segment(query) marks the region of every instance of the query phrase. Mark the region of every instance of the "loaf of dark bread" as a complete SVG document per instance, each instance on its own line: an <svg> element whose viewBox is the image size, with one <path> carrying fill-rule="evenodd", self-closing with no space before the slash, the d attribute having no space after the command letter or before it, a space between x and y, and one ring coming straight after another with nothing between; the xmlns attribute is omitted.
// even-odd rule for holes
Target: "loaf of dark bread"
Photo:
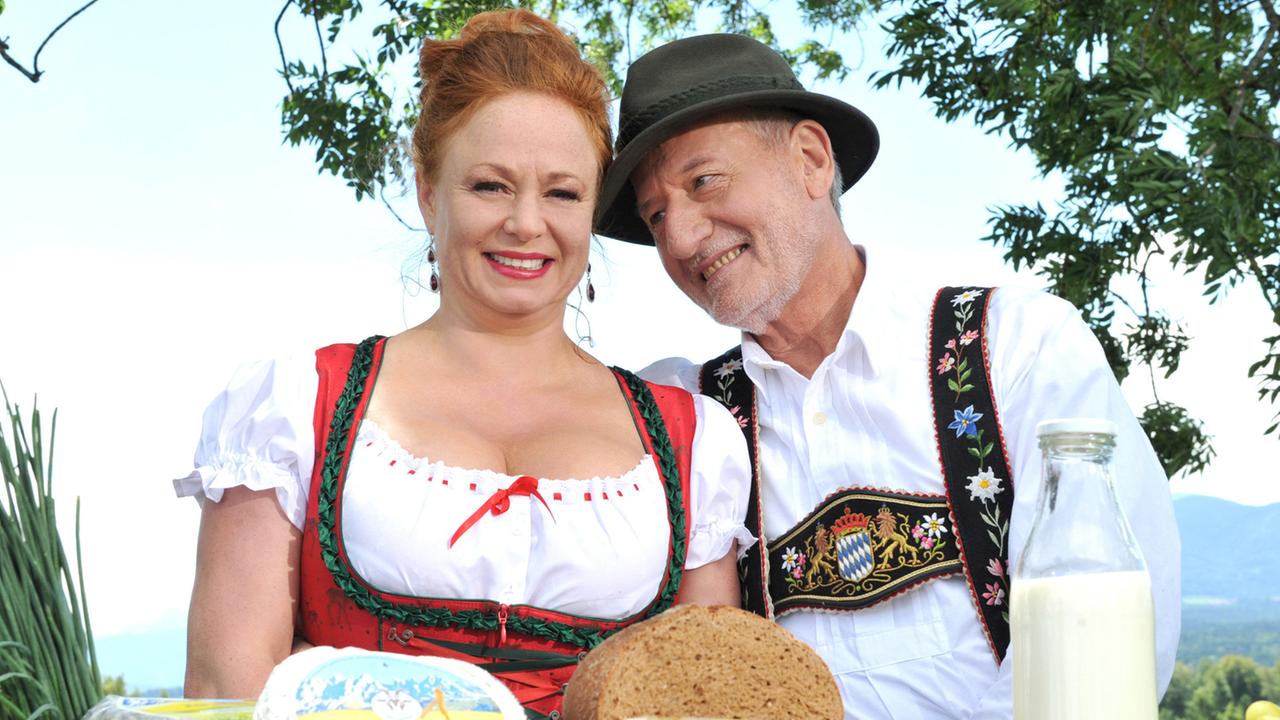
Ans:
<svg viewBox="0 0 1280 720"><path fill-rule="evenodd" d="M814 651L775 623L737 608L683 605L615 634L587 655L567 687L564 706L566 720L627 720L649 716L672 718L690 717L744 720L843 720L841 697L829 669Z"/></svg>

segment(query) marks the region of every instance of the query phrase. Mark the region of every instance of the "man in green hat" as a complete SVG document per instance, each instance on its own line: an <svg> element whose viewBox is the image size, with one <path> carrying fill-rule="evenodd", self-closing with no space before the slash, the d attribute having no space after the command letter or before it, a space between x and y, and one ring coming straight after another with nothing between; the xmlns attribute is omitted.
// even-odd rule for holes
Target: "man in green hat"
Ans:
<svg viewBox="0 0 1280 720"><path fill-rule="evenodd" d="M1179 543L1166 476L1126 403L1095 339L1070 303L1037 291L956 286L926 293L910 293L895 281L909 271L879 265L846 235L839 212L839 196L865 174L879 150L876 127L862 112L840 100L805 90L781 55L747 37L721 34L687 38L656 49L631 65L623 94L616 157L605 178L596 223L600 234L656 248L675 284L719 322L743 329L742 345L701 366L679 358L657 362L643 373L647 378L702 391L731 408L744 428L757 470L747 521L761 541L740 560L745 606L777 621L820 652L838 680L849 718L1010 718L1012 689L1008 606L1011 574L1035 513L1041 458L1035 435L1038 422L1055 417L1108 418L1117 425L1115 489L1148 566L1153 588L1159 693L1171 676L1180 622Z"/></svg>

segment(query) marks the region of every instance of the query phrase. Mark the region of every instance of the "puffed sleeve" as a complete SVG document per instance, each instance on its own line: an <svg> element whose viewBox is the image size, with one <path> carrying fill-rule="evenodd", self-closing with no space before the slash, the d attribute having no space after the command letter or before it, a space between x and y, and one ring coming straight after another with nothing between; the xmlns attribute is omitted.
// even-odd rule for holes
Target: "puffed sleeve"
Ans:
<svg viewBox="0 0 1280 720"><path fill-rule="evenodd" d="M690 500L692 527L685 569L694 569L724 557L737 541L737 552L742 553L756 541L744 525L750 482L750 469L745 439L735 419L722 405L707 397L695 394L693 398L697 422L691 456Z"/></svg>
<svg viewBox="0 0 1280 720"><path fill-rule="evenodd" d="M313 358L292 357L246 364L237 371L225 389L216 396L204 412L202 430L195 454L195 469L187 476L173 480L177 496L219 502L225 489L241 485L256 491L274 489L281 508L292 523L301 530L304 522L309 483L314 457L314 437L312 423L317 382Z"/></svg>

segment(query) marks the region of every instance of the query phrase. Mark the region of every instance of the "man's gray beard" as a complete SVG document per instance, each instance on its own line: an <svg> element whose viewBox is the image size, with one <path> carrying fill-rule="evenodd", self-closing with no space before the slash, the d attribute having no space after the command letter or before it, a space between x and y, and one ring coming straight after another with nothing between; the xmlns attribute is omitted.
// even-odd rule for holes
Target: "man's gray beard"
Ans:
<svg viewBox="0 0 1280 720"><path fill-rule="evenodd" d="M731 315L729 308L716 309L714 299L709 305L703 305L703 309L720 324L736 328L754 335L760 335L774 322L780 317L787 304L795 295L799 288L799 282L794 279L787 286L780 288L762 302L746 312L737 312Z"/></svg>

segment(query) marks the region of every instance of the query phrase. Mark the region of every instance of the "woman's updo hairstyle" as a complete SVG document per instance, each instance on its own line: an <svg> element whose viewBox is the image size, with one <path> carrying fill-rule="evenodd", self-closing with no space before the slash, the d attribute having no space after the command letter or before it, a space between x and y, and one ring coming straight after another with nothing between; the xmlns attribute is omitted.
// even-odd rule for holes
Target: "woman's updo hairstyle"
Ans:
<svg viewBox="0 0 1280 720"><path fill-rule="evenodd" d="M449 40L426 40L420 52L419 72L422 83L420 96L421 110L413 135L413 159L423 177L433 179L439 168L445 139L472 116L483 103L513 91L540 92L564 101L579 113L596 149L601 175L610 156L611 136L608 114L608 93L598 70L582 59L574 42L554 24L524 9L483 12L470 18L457 37Z"/></svg>

